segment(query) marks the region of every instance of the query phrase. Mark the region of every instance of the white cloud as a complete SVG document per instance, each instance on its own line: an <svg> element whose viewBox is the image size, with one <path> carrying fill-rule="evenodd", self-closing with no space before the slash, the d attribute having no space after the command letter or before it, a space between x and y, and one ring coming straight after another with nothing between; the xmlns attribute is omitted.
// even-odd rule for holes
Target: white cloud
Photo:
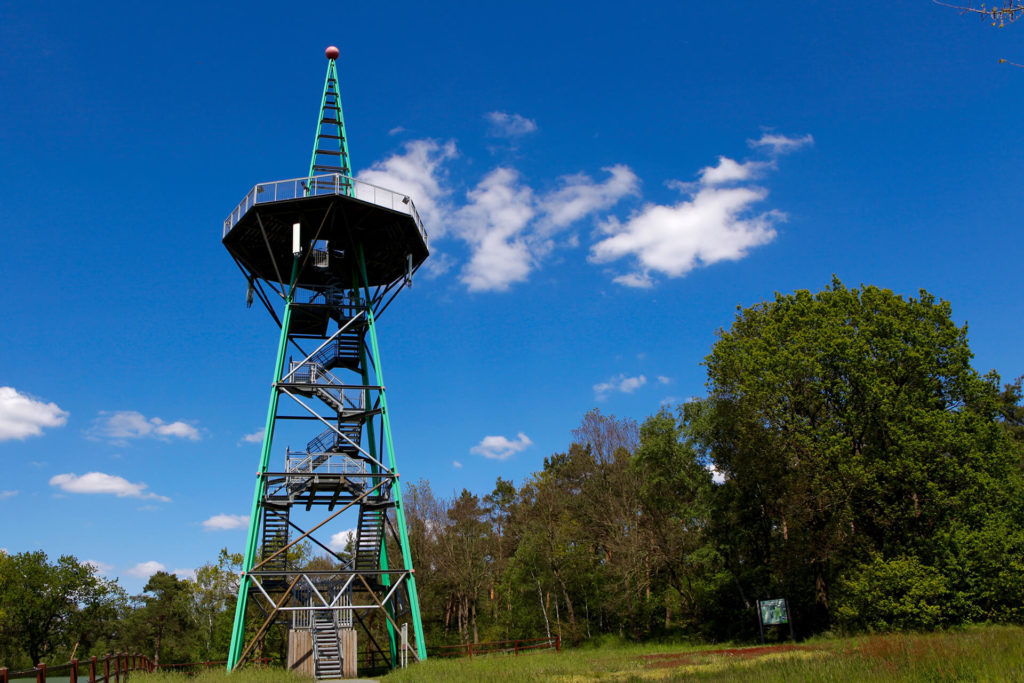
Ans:
<svg viewBox="0 0 1024 683"><path fill-rule="evenodd" d="M167 424L160 423L158 418L151 418L151 423L155 424L154 433L159 436L171 436L181 438L186 438L192 440L199 440L200 436L198 430L194 427L183 422L179 421Z"/></svg>
<svg viewBox="0 0 1024 683"><path fill-rule="evenodd" d="M353 528L338 532L332 535L327 545L332 550L336 552L344 551L349 543L354 541L356 534L356 529Z"/></svg>
<svg viewBox="0 0 1024 683"><path fill-rule="evenodd" d="M719 156L717 165L703 168L699 173L700 184L707 186L718 185L747 180L754 178L763 170L774 167L772 162L750 161L739 163L724 156Z"/></svg>
<svg viewBox="0 0 1024 683"><path fill-rule="evenodd" d="M511 114L495 111L487 114L486 118L491 125L490 135L497 137L502 137L511 138L524 136L537 130L537 125L535 121L515 113Z"/></svg>
<svg viewBox="0 0 1024 683"><path fill-rule="evenodd" d="M479 444L470 449L471 453L477 454L489 459L504 460L532 445L532 441L524 433L518 432L516 440L511 440L504 436L485 436Z"/></svg>
<svg viewBox="0 0 1024 683"><path fill-rule="evenodd" d="M264 435L265 429L261 427L261 429L249 434L244 435L241 439L242 442L249 443L262 443Z"/></svg>
<svg viewBox="0 0 1024 683"><path fill-rule="evenodd" d="M490 170L458 201L454 200L454 190L450 187L446 163L458 156L455 143L425 139L407 142L402 152L391 156L359 174L359 180L407 194L412 198L432 239L454 237L469 246L469 261L462 266L460 278L470 291L505 291L514 283L525 281L537 262L554 249L553 235L578 221L607 209L624 197L638 194L639 180L630 168L621 164L605 168L609 178L598 181L583 173L561 177L553 191L538 197L533 188L524 183L515 168L499 167ZM437 252L436 245L431 245L434 253L423 271L429 277L435 277L453 268L452 256ZM510 115L501 115L494 120L523 128L529 126ZM579 238L571 236L568 241L570 245Z"/></svg>
<svg viewBox="0 0 1024 683"><path fill-rule="evenodd" d="M201 438L198 429L182 421L167 422L158 417L148 418L136 411L118 411L111 413L102 411L89 432L90 437L108 439L121 443L128 439L151 438L166 439L170 437L183 438L196 441Z"/></svg>
<svg viewBox="0 0 1024 683"><path fill-rule="evenodd" d="M644 375L632 376L627 376L624 374L620 374L609 379L608 381L594 385L593 388L598 399L605 399L611 392L618 391L624 393L632 393L648 382Z"/></svg>
<svg viewBox="0 0 1024 683"><path fill-rule="evenodd" d="M2 490L0 493L0 500L11 497L15 496L20 492L17 490Z"/></svg>
<svg viewBox="0 0 1024 683"><path fill-rule="evenodd" d="M90 494L112 494L118 497L127 497L153 499L170 502L170 498L145 491L148 487L144 482L132 483L121 477L100 472L92 472L79 476L73 473L67 473L56 475L49 480L49 484L69 493Z"/></svg>
<svg viewBox="0 0 1024 683"><path fill-rule="evenodd" d="M674 181L667 184L687 195L674 205L647 204L624 221L612 216L603 222L601 229L605 236L590 247L590 261L597 263L606 263L629 257L635 265L632 271L613 278L616 283L632 287L649 287L653 285L651 273L659 273L669 277L682 277L697 267L745 257L752 248L769 243L776 237L775 225L786 220L785 214L775 210L757 212L753 207L767 198L768 190L750 183L766 171L777 168L775 161L738 161L720 155L715 165L705 167L698 172L698 180L692 184ZM753 148L767 148L774 156L814 143L811 135L795 138L765 133L759 140L747 141Z"/></svg>
<svg viewBox="0 0 1024 683"><path fill-rule="evenodd" d="M114 569L114 565L109 564L95 560L88 559L84 563L90 566L99 574L106 574L110 572Z"/></svg>
<svg viewBox="0 0 1024 683"><path fill-rule="evenodd" d="M785 219L784 215L777 211L749 214L750 205L765 199L767 191L761 188L751 187L702 187L692 198L671 206L649 204L622 223L611 217L602 228L608 236L592 246L590 258L597 263L605 263L629 256L634 258L640 268L628 276L616 278L616 282L629 286L648 286L650 270L672 277L682 277L696 267L744 257L751 248L770 242L776 235L773 225Z"/></svg>
<svg viewBox="0 0 1024 683"><path fill-rule="evenodd" d="M814 140L812 135L808 134L798 137L788 137L783 135L768 133L764 133L758 140L748 140L748 145L753 148L767 148L771 154L779 155L788 153L813 144Z"/></svg>
<svg viewBox="0 0 1024 683"><path fill-rule="evenodd" d="M179 568L171 571L170 573L176 575L178 579L185 579L194 580L196 574L195 569L187 568Z"/></svg>
<svg viewBox="0 0 1024 683"><path fill-rule="evenodd" d="M10 386L1 386L0 391L0 441L15 439L24 439L28 437L41 435L43 428L63 426L66 422L69 413L59 408L56 403L39 401L19 392Z"/></svg>
<svg viewBox="0 0 1024 683"><path fill-rule="evenodd" d="M519 183L519 174L513 169L498 167L483 178L474 189L467 192L468 203L459 210L454 217L461 237L469 244L473 252L469 262L464 266L460 280L472 291L504 291L514 282L524 281L531 268L532 256L521 234L535 214L533 190Z"/></svg>
<svg viewBox="0 0 1024 683"><path fill-rule="evenodd" d="M714 484L720 484L724 483L725 479L724 474L717 469L713 463L705 465L705 469L707 469L712 475L712 479Z"/></svg>
<svg viewBox="0 0 1024 683"><path fill-rule="evenodd" d="M547 231L568 226L591 214L608 209L624 197L639 194L639 179L628 166L621 164L604 168L611 176L603 182L596 182L587 175L582 173L559 178L560 187L542 198L539 202L539 209L544 215L541 221L541 228Z"/></svg>
<svg viewBox="0 0 1024 683"><path fill-rule="evenodd" d="M660 375L658 376L657 377L657 381L661 384L667 384L671 382L671 378L666 376L662 376Z"/></svg>
<svg viewBox="0 0 1024 683"><path fill-rule="evenodd" d="M217 514L209 518L202 522L204 529L208 531L230 530L248 526L249 522L249 517L245 515Z"/></svg>
<svg viewBox="0 0 1024 683"><path fill-rule="evenodd" d="M620 165L605 169L611 176L603 182L596 182L584 173L560 178L558 189L538 198L533 189L524 183L516 170L504 166L494 169L466 194L467 202L452 215L456 235L469 245L471 252L470 260L463 268L460 280L472 291L505 291L514 283L525 281L539 260L553 249L552 234L586 217L608 208L624 197L637 192L638 180L628 167Z"/></svg>
<svg viewBox="0 0 1024 683"><path fill-rule="evenodd" d="M462 194L456 192L449 179L448 163L459 155L454 141L409 140L401 150L358 175L362 180L407 194L413 199L433 239L453 238L468 246L468 257L461 265L453 261L458 252L442 253L432 244L434 255L422 272L432 278L457 267L461 283L471 291L505 291L526 280L556 248L571 248L579 243L579 233L556 237L575 223L597 216L601 232L590 247L589 260L600 265L628 258L632 266L612 275L616 283L633 288L652 288L655 276L681 277L697 267L745 257L751 249L775 239L775 226L786 217L779 211L756 211L756 205L766 199L768 191L751 183L776 167L775 157L814 142L810 136L792 138L767 132L760 139L748 141L753 148L769 152L771 160L736 160L723 156L696 173L697 181L668 183L685 194L678 203L667 205L648 204L627 217L608 216L610 210L625 197L640 195L640 180L629 166L620 163L603 168L608 177L596 179L583 172L558 178L552 191L540 192L515 169L504 165L488 170ZM516 114L495 111L487 115L495 135L512 139L536 130L536 122Z"/></svg>
<svg viewBox="0 0 1024 683"><path fill-rule="evenodd" d="M431 238L440 238L448 231L447 216L449 212L448 199L451 191L448 187L444 163L456 157L457 151L454 141L440 143L435 140L425 139L411 141L404 144L404 153L396 154L357 174L359 180L410 196Z"/></svg>
<svg viewBox="0 0 1024 683"><path fill-rule="evenodd" d="M454 468L459 469L460 469L464 466L461 462L457 460L453 460L452 464Z"/></svg>
<svg viewBox="0 0 1024 683"><path fill-rule="evenodd" d="M388 131L388 136L393 136L405 132L407 129L400 125L392 128Z"/></svg>
<svg viewBox="0 0 1024 683"><path fill-rule="evenodd" d="M166 569L165 565L156 561L149 561L145 562L141 562L124 572L131 576L139 578L148 578L159 571L163 571Z"/></svg>
<svg viewBox="0 0 1024 683"><path fill-rule="evenodd" d="M613 282L629 287L638 288L652 288L654 284L653 280L647 272L636 272L621 275L613 278Z"/></svg>

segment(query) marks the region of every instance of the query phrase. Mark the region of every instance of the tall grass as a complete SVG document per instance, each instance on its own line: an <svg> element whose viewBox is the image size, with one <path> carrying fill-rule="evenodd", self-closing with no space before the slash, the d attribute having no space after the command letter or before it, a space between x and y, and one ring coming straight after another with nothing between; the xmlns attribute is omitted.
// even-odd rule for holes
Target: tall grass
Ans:
<svg viewBox="0 0 1024 683"><path fill-rule="evenodd" d="M817 639L801 644L799 648L778 650L754 656L745 656L742 648L734 653L713 653L710 648L697 649L684 646L627 646L593 649L586 648L516 657L498 655L471 659L432 660L386 676L381 683L401 683L405 681L531 681L546 680L570 682L598 679L619 681L680 680L741 681L1024 681L1024 627L982 626L935 634L901 634L840 639Z"/></svg>
<svg viewBox="0 0 1024 683"><path fill-rule="evenodd" d="M723 653L724 647L654 644L627 645L615 643L550 652L451 659L436 658L384 676L381 683L472 681L498 681L505 683L524 681L553 681L571 683L594 680L621 681L672 681L676 680L784 682L911 681L1024 681L1024 626L977 626L943 633L875 635L852 638L819 638L779 649L737 648ZM222 670L203 671L193 677L175 673L137 675L136 683L271 683L308 680L278 669L250 669L228 675Z"/></svg>
<svg viewBox="0 0 1024 683"><path fill-rule="evenodd" d="M282 681L292 683L308 683L311 679L277 668L247 668L228 674L223 666L214 669L203 670L193 675L182 672L161 672L145 674L136 674L132 680L137 683L281 683Z"/></svg>

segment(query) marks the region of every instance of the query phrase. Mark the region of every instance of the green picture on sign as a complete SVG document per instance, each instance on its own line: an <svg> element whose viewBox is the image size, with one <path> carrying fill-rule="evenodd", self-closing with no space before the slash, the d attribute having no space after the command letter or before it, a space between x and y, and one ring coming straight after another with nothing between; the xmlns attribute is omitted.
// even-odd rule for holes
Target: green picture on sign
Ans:
<svg viewBox="0 0 1024 683"><path fill-rule="evenodd" d="M774 599L759 601L761 620L763 625L776 625L789 623L788 613L786 607L785 599Z"/></svg>

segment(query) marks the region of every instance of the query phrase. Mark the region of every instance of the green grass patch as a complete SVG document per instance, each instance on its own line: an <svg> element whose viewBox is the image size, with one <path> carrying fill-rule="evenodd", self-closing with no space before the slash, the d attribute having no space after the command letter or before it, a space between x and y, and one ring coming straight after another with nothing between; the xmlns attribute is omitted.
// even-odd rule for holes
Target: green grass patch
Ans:
<svg viewBox="0 0 1024 683"><path fill-rule="evenodd" d="M137 682L154 683L224 683L228 681L232 683L278 683L283 682L308 683L311 679L277 668L248 668L228 674L223 666L206 670L202 670L195 674L169 671L145 674L138 674L133 680Z"/></svg>
<svg viewBox="0 0 1024 683"><path fill-rule="evenodd" d="M401 683L407 681L558 681L567 683L581 681L661 681L688 680L733 681L997 681L1024 680L1024 627L980 626L961 630L929 634L898 634L839 639L819 638L793 646L751 647L644 645L570 649L559 653L545 652L518 656L502 655L454 659L434 659L385 676L381 683Z"/></svg>
<svg viewBox="0 0 1024 683"><path fill-rule="evenodd" d="M553 652L443 659L438 657L382 677L382 683L470 681L555 681L561 683L592 681L674 681L678 680L783 682L910 681L1001 681L1024 680L1024 626L976 626L938 633L874 635L851 638L816 638L794 645L741 647L654 643L589 645ZM167 672L136 677L147 683L271 683L310 680L278 669L251 668L228 676L223 669L205 670L194 676Z"/></svg>

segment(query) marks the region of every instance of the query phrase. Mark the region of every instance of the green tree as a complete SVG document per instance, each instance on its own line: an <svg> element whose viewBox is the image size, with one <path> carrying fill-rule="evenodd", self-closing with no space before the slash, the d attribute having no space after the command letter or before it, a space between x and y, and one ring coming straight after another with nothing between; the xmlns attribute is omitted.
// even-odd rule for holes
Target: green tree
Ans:
<svg viewBox="0 0 1024 683"><path fill-rule="evenodd" d="M207 660L226 658L233 621L233 614L237 598L239 575L244 557L239 553L229 553L226 547L219 552L217 564L207 564L198 568L189 593L192 602L193 618L199 629L200 655Z"/></svg>
<svg viewBox="0 0 1024 683"><path fill-rule="evenodd" d="M133 625L131 637L138 645L153 653L153 661L158 664L162 655L174 661L192 660L196 632L192 609L192 590L188 581L179 579L175 575L159 570L148 579L142 594L135 597L139 606L132 615Z"/></svg>
<svg viewBox="0 0 1024 683"><path fill-rule="evenodd" d="M486 586L490 584L490 561L494 545L491 527L485 519L486 511L480 504L479 498L464 489L459 497L452 501L446 512L447 519L439 540L440 550L439 556L449 593L445 619L446 627L453 621L465 641L479 642L478 613L479 602Z"/></svg>
<svg viewBox="0 0 1024 683"><path fill-rule="evenodd" d="M721 562L707 534L713 488L711 473L699 462L694 448L684 437L683 429L666 409L644 421L640 429L640 443L632 461L632 466L637 475L641 527L650 544L645 556L661 593L660 602L665 614L664 625L666 629L673 627L673 610L685 626L696 627L702 619L701 608L708 579L715 579L715 573Z"/></svg>
<svg viewBox="0 0 1024 683"><path fill-rule="evenodd" d="M43 551L35 551L8 555L0 552L0 611L3 615L0 625L0 639L9 649L8 653L23 658L20 663L35 664L47 657L63 658L68 655L76 642L81 642L84 649L108 636L117 610L117 601L124 596L113 582L108 582L97 576L94 568L69 555L62 556L52 565Z"/></svg>
<svg viewBox="0 0 1024 683"><path fill-rule="evenodd" d="M937 569L954 595L943 614L944 621L968 619L977 598L970 587L971 579L956 568L966 550L951 541L954 537L981 533L1019 494L1019 454L999 421L998 377L979 375L972 367L966 327L953 323L950 305L923 291L918 298L906 299L874 286L851 290L837 280L817 295L803 290L740 311L729 331L722 331L707 361L709 397L690 407L687 428L698 446L726 479L716 495L719 545L728 552L746 601L788 593L805 624L821 629L833 624L834 589L840 576L908 576ZM911 564L890 564L902 558L914 558Z"/></svg>

